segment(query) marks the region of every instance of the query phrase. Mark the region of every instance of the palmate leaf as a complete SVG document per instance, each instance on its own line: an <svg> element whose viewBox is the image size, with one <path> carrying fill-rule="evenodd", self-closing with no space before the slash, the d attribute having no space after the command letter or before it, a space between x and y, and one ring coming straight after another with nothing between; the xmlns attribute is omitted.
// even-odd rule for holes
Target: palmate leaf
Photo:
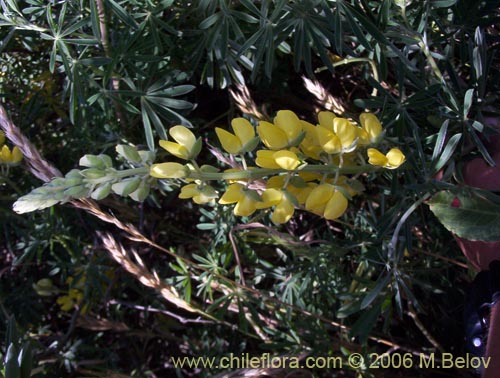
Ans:
<svg viewBox="0 0 500 378"><path fill-rule="evenodd" d="M500 240L500 229L498 225L500 221L500 203L496 203L487 198L480 195L477 191L463 189L458 191L442 191L436 194L429 202L430 209L443 225L450 231L458 236L469 240L496 241Z"/></svg>

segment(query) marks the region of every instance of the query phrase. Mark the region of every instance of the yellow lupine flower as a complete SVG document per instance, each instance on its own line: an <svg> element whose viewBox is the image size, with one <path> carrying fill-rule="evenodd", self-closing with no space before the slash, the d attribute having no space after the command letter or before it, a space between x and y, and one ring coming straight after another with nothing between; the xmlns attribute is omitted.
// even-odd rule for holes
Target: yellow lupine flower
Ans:
<svg viewBox="0 0 500 378"><path fill-rule="evenodd" d="M233 211L235 215L240 216L250 216L256 211L258 203L262 202L259 196L255 191L245 188L241 183L235 183L230 185L224 194L218 202L223 205L237 203Z"/></svg>
<svg viewBox="0 0 500 378"><path fill-rule="evenodd" d="M332 220L336 219L343 215L347 208L348 202L344 195L339 191L335 189L333 185L325 183L326 184L321 184L312 189L305 203L305 208L309 211L325 218L325 219Z"/></svg>
<svg viewBox="0 0 500 378"><path fill-rule="evenodd" d="M322 149L328 154L336 154L341 152L342 146L341 142L339 138L333 131L320 126L321 127L316 127L316 133L318 142Z"/></svg>
<svg viewBox="0 0 500 378"><path fill-rule="evenodd" d="M189 174L189 168L181 164L172 162L153 164L150 169L150 175L156 178L186 178Z"/></svg>
<svg viewBox="0 0 500 378"><path fill-rule="evenodd" d="M181 159L188 160L194 159L200 151L201 147L201 138L196 139L195 135L187 128L184 126L179 125L173 127L168 131L171 136L177 143L165 140L160 140L159 145L173 155Z"/></svg>
<svg viewBox="0 0 500 378"><path fill-rule="evenodd" d="M255 132L253 127L248 120L241 118L236 118L232 120L231 124L234 134L220 128L216 128L216 133L224 150L232 154L239 154L250 151L254 149L258 141L255 137Z"/></svg>
<svg viewBox="0 0 500 378"><path fill-rule="evenodd" d="M201 186L193 183L183 186L181 189L181 191L178 197L182 199L187 199L192 198L193 201L198 204L203 204L213 202L215 198L218 198L218 195L214 188L208 185L203 185Z"/></svg>
<svg viewBox="0 0 500 378"><path fill-rule="evenodd" d="M333 130L339 138L342 148L343 152L348 152L352 151L355 147L355 142L358 136L357 127L351 123L348 119L336 117L333 121Z"/></svg>
<svg viewBox="0 0 500 378"><path fill-rule="evenodd" d="M274 120L274 124L264 121L260 121L257 130L260 138L266 147L273 150L278 150L297 145L301 140L303 136L302 123L294 112L287 110L280 110Z"/></svg>
<svg viewBox="0 0 500 378"><path fill-rule="evenodd" d="M305 133L305 136L300 145L301 151L307 156L316 160L320 160L320 155L323 150L322 149L318 141L318 138L316 132L316 126L313 125L303 120L302 122L303 129Z"/></svg>
<svg viewBox="0 0 500 378"><path fill-rule="evenodd" d="M271 215L271 220L276 224L282 224L287 222L294 215L295 208L292 202L289 197L293 194L287 193L282 190L274 188L269 188L264 191L262 195L262 203L256 204L258 209L265 208L274 206L274 209Z"/></svg>
<svg viewBox="0 0 500 378"><path fill-rule="evenodd" d="M297 168L300 164L300 160L294 152L287 150L274 151L270 150L259 150L255 161L258 166L264 168L278 169L281 168L287 170L293 170Z"/></svg>
<svg viewBox="0 0 500 378"><path fill-rule="evenodd" d="M16 145L13 147L12 152L7 145L3 145L3 146L0 151L0 164L16 164L20 162L22 160L23 156L21 152Z"/></svg>
<svg viewBox="0 0 500 378"><path fill-rule="evenodd" d="M363 144L376 143L381 135L383 129L381 123L375 115L371 113L362 113L359 118L362 128L360 132L360 138Z"/></svg>
<svg viewBox="0 0 500 378"><path fill-rule="evenodd" d="M320 126L328 130L333 130L333 120L337 117L334 113L327 111L323 111L318 113L317 117L318 117L319 126Z"/></svg>
<svg viewBox="0 0 500 378"><path fill-rule="evenodd" d="M368 148L367 152L369 159L369 164L386 168L393 169L397 168L404 163L405 159L405 155L397 148L393 148L385 155L376 149L374 148Z"/></svg>

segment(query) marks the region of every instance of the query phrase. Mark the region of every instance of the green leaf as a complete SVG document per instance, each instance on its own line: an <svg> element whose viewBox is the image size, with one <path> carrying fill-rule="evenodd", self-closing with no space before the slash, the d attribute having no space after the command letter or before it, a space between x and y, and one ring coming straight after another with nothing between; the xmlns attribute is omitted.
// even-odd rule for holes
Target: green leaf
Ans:
<svg viewBox="0 0 500 378"><path fill-rule="evenodd" d="M451 137L446 146L443 152L436 163L434 167L434 172L438 171L446 164L453 154L461 138L462 135L463 134L459 133Z"/></svg>
<svg viewBox="0 0 500 378"><path fill-rule="evenodd" d="M451 232L461 237L469 240L496 241L500 240L500 229L498 225L500 222L500 205L492 202L484 197L478 195L475 191L463 189L456 191L442 191L433 196L429 202L430 209L443 225Z"/></svg>
<svg viewBox="0 0 500 378"><path fill-rule="evenodd" d="M474 88L473 90L472 88L467 90L465 95L464 98L464 104L463 115L464 119L466 119L468 115L473 102L473 100Z"/></svg>
<svg viewBox="0 0 500 378"><path fill-rule="evenodd" d="M379 279L376 285L373 289L373 290L368 293L363 299L361 303L360 308L362 310L369 306L377 297L380 293L386 287L390 280L390 276L389 274L385 274L384 278Z"/></svg>

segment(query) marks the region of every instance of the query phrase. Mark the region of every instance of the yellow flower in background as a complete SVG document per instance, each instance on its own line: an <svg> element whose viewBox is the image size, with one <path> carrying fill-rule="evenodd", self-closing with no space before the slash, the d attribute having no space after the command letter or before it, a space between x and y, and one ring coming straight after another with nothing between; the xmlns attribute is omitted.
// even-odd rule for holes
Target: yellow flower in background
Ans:
<svg viewBox="0 0 500 378"><path fill-rule="evenodd" d="M303 137L302 122L294 112L287 110L280 110L274 120L274 124L266 121L260 121L257 130L260 138L266 147L273 150L278 150L293 146L295 146L300 143Z"/></svg>
<svg viewBox="0 0 500 378"><path fill-rule="evenodd" d="M292 194L279 189L273 188L269 188L264 191L262 195L262 203L258 203L257 206L258 209L266 208L274 206L274 209L271 215L271 220L276 224L282 224L287 222L293 216L295 209L292 198L290 198Z"/></svg>
<svg viewBox="0 0 500 378"><path fill-rule="evenodd" d="M374 148L370 148L366 151L369 158L369 164L386 168L393 169L397 168L404 163L405 159L405 155L397 148L393 148L385 155L376 149Z"/></svg>
<svg viewBox="0 0 500 378"><path fill-rule="evenodd" d="M16 164L20 162L22 160L23 156L21 152L16 145L13 147L12 152L7 145L3 145L3 146L0 151L0 164Z"/></svg>
<svg viewBox="0 0 500 378"><path fill-rule="evenodd" d="M189 168L181 164L172 162L153 164L150 169L150 176L157 178L186 178L189 174Z"/></svg>
<svg viewBox="0 0 500 378"><path fill-rule="evenodd" d="M197 140L195 136L187 127L178 125L173 127L168 131L171 136L177 143L165 140L160 140L159 145L173 155L181 159L188 160L194 159L197 156L201 149L201 140L199 137Z"/></svg>
<svg viewBox="0 0 500 378"><path fill-rule="evenodd" d="M4 144L5 142L5 136L4 132L0 130L0 146Z"/></svg>
<svg viewBox="0 0 500 378"><path fill-rule="evenodd" d="M188 199L192 198L193 201L198 204L203 204L213 202L218 196L217 192L211 186L207 185L188 184L182 187L178 198L184 199Z"/></svg>
<svg viewBox="0 0 500 378"><path fill-rule="evenodd" d="M70 289L67 295L59 297L56 302L61 306L61 310L67 312L77 305L78 305L82 302L83 298L83 293L78 289Z"/></svg>
<svg viewBox="0 0 500 378"><path fill-rule="evenodd" d="M360 116L361 129L359 130L360 134L360 140L362 144L368 144L377 142L383 131L381 123L375 115L371 113L362 113Z"/></svg>
<svg viewBox="0 0 500 378"><path fill-rule="evenodd" d="M216 128L215 131L224 150L231 154L239 154L251 151L256 147L258 141L255 137L255 130L248 120L241 118L236 118L232 120L231 124L234 134L220 128Z"/></svg>
<svg viewBox="0 0 500 378"><path fill-rule="evenodd" d="M253 214L257 209L257 204L262 202L260 197L257 192L246 188L245 186L239 183L235 183L230 185L224 194L218 202L223 205L237 203L233 211L235 215L240 216L249 216Z"/></svg>
<svg viewBox="0 0 500 378"><path fill-rule="evenodd" d="M325 183L326 184L321 184L312 189L305 203L305 208L309 211L325 218L325 219L332 220L336 219L343 215L347 208L348 202L344 195L339 191L335 189L333 185Z"/></svg>
<svg viewBox="0 0 500 378"><path fill-rule="evenodd" d="M270 150L259 150L255 161L257 166L264 168L278 169L281 168L287 170L293 170L297 168L300 164L300 160L294 152L287 150L274 151Z"/></svg>

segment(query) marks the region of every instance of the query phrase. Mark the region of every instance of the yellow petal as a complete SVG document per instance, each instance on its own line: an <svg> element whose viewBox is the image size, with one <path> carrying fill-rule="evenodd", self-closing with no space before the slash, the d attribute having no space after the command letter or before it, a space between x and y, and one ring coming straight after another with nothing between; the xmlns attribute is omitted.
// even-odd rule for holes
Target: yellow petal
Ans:
<svg viewBox="0 0 500 378"><path fill-rule="evenodd" d="M307 200L307 199L312 191L317 185L318 184L312 183L308 183L306 187L302 188L297 188L293 186L289 186L287 189L295 196L299 204L305 204Z"/></svg>
<svg viewBox="0 0 500 378"><path fill-rule="evenodd" d="M275 151L269 150L258 150L256 154L257 154L257 156L255 160L256 165L263 168L267 168L276 169L280 168L280 165L277 164L274 157Z"/></svg>
<svg viewBox="0 0 500 378"><path fill-rule="evenodd" d="M374 114L370 113L362 113L360 116L360 122L363 128L367 133L371 143L376 142L378 138L382 131L382 126L379 120Z"/></svg>
<svg viewBox="0 0 500 378"><path fill-rule="evenodd" d="M386 156L376 149L374 148L370 148L367 150L367 154L369 158L369 164L371 164L377 166L384 166L387 164L388 160Z"/></svg>
<svg viewBox="0 0 500 378"><path fill-rule="evenodd" d="M196 142L196 138L194 134L190 130L184 126L179 125L173 127L169 129L169 133L176 142L185 147L188 151L192 150Z"/></svg>
<svg viewBox="0 0 500 378"><path fill-rule="evenodd" d="M295 208L291 202L287 200L283 200L276 206L271 216L271 220L276 224L282 224L287 222L290 220L294 213Z"/></svg>
<svg viewBox="0 0 500 378"><path fill-rule="evenodd" d="M183 186L181 189L181 191L178 197L182 199L187 199L192 198L197 195L199 194L198 185L196 184L190 184Z"/></svg>
<svg viewBox="0 0 500 378"><path fill-rule="evenodd" d="M270 188L265 190L262 195L262 202L258 202L255 206L259 209L269 208L278 204L282 201L283 195L282 191L274 188Z"/></svg>
<svg viewBox="0 0 500 378"><path fill-rule="evenodd" d="M302 125L300 120L295 113L289 110L282 110L277 112L277 116L274 119L274 124L279 128L285 132L288 142L291 142L298 138L302 131Z"/></svg>
<svg viewBox="0 0 500 378"><path fill-rule="evenodd" d="M217 199L218 195L214 188L208 185L204 185L199 191L197 196L193 196L193 201L198 204L204 204L212 202L216 197Z"/></svg>
<svg viewBox="0 0 500 378"><path fill-rule="evenodd" d="M327 204L324 211L324 218L330 220L334 220L343 215L346 210L348 206L348 201L341 192L335 191L330 199Z"/></svg>
<svg viewBox="0 0 500 378"><path fill-rule="evenodd" d="M305 136L300 145L301 151L307 156L320 161L320 154L322 150L318 142L316 131L316 126L302 120L302 126L305 133Z"/></svg>
<svg viewBox="0 0 500 378"><path fill-rule="evenodd" d="M333 128L335 133L339 138L343 149L348 149L346 148L351 147L358 135L356 126L352 125L348 119L336 117L333 121Z"/></svg>
<svg viewBox="0 0 500 378"><path fill-rule="evenodd" d="M278 188L278 189L283 187L285 182L286 176L282 175L278 176L273 176L268 179L266 183L266 187L269 188Z"/></svg>
<svg viewBox="0 0 500 378"><path fill-rule="evenodd" d="M336 116L333 112L323 111L318 113L318 117L319 125L324 128L328 130L333 131L333 121L336 117Z"/></svg>
<svg viewBox="0 0 500 378"><path fill-rule="evenodd" d="M188 160L190 156L189 152L187 148L177 143L172 142L164 140L160 140L159 145L171 154L181 159Z"/></svg>
<svg viewBox="0 0 500 378"><path fill-rule="evenodd" d="M221 144L225 151L231 154L239 154L243 147L240 139L236 136L220 128L216 128L215 130Z"/></svg>
<svg viewBox="0 0 500 378"><path fill-rule="evenodd" d="M256 201L251 198L250 196L244 195L243 199L242 200L238 202L233 211L235 215L240 216L249 216L253 214L256 210Z"/></svg>
<svg viewBox="0 0 500 378"><path fill-rule="evenodd" d="M181 164L177 163L167 162L168 163L153 164L150 169L150 175L157 178L182 178L186 177L189 173L189 169L185 166Z"/></svg>
<svg viewBox="0 0 500 378"><path fill-rule="evenodd" d="M10 163L11 161L11 154L10 150L7 145L3 145L2 149L0 151L0 162L6 163Z"/></svg>
<svg viewBox="0 0 500 378"><path fill-rule="evenodd" d="M254 128L249 121L244 118L236 118L231 121L231 125L235 134L239 139L243 145L244 145L251 141L255 136L255 132Z"/></svg>
<svg viewBox="0 0 500 378"><path fill-rule="evenodd" d="M391 169L394 169L398 167L403 164L405 160L405 156L402 152L402 151L397 148L393 148L386 154L387 160L387 167Z"/></svg>
<svg viewBox="0 0 500 378"><path fill-rule="evenodd" d="M244 194L242 190L243 189L243 185L238 183L235 183L230 185L222 197L220 198L219 203L222 204L230 204L238 202L242 200L244 196Z"/></svg>
<svg viewBox="0 0 500 378"><path fill-rule="evenodd" d="M288 145L288 140L285 131L270 123L265 121L260 121L257 127L257 131L261 140L267 147L271 149L278 150L284 148Z"/></svg>
<svg viewBox="0 0 500 378"><path fill-rule="evenodd" d="M337 135L323 127L317 127L316 132L319 144L326 153L331 154L340 153L342 146L340 140Z"/></svg>
<svg viewBox="0 0 500 378"><path fill-rule="evenodd" d="M17 146L14 146L12 151L12 155L11 157L12 159L12 163L16 163L20 162L23 158L23 156L20 150L19 150Z"/></svg>
<svg viewBox="0 0 500 378"><path fill-rule="evenodd" d="M290 151L286 150L281 150L281 151L274 152L273 157L276 163L277 164L282 168L286 170L293 170L297 168L300 164L300 162L296 154Z"/></svg>
<svg viewBox="0 0 500 378"><path fill-rule="evenodd" d="M335 190L333 186L329 184L321 184L312 189L305 203L306 210L316 213L321 212L324 208L332 196L334 194Z"/></svg>

